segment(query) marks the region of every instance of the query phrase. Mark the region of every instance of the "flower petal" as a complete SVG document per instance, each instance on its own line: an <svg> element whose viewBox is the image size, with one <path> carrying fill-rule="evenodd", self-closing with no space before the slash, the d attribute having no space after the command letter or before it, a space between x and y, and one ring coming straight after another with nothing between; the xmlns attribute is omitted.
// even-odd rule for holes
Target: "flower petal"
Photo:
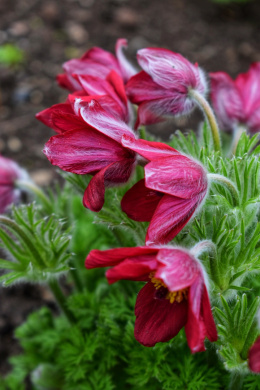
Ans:
<svg viewBox="0 0 260 390"><path fill-rule="evenodd" d="M158 248L154 247L155 248L143 246L145 247L138 247L118 248L101 251L102 250L92 250L87 257L85 263L86 268L89 269L103 267L114 266L120 263L126 259L126 258L142 256L141 257L148 255L156 254L158 252Z"/></svg>
<svg viewBox="0 0 260 390"><path fill-rule="evenodd" d="M192 159L182 155L176 155L171 157L161 158L151 162L145 166L145 183L148 188L181 198L188 199L206 190L207 188L207 174L203 167Z"/></svg>
<svg viewBox="0 0 260 390"><path fill-rule="evenodd" d="M87 124L80 118L76 116L70 104L63 103L61 104L57 104L36 114L36 118L42 122L49 127L53 129L58 133L61 134L67 131L87 128L91 127Z"/></svg>
<svg viewBox="0 0 260 390"><path fill-rule="evenodd" d="M137 60L140 65L152 78L159 85L167 89L171 88L177 91L181 94L187 94L188 87L198 88L205 92L205 79L201 80L202 76L199 72L199 68L190 63L186 58L179 54L166 49L152 48L147 48L137 51Z"/></svg>
<svg viewBox="0 0 260 390"><path fill-rule="evenodd" d="M258 338L250 349L249 352L249 366L250 370L256 373L260 373L260 337L258 337Z"/></svg>
<svg viewBox="0 0 260 390"><path fill-rule="evenodd" d="M186 288L191 286L197 278L201 271L199 263L192 255L183 249L173 248L165 249L167 248L163 248L158 251L157 258L159 266L156 272L155 277L161 279L165 284L170 291L178 291Z"/></svg>
<svg viewBox="0 0 260 390"><path fill-rule="evenodd" d="M153 81L150 75L143 71L141 71L129 80L126 86L126 91L129 98L131 102L135 104L139 104L145 101L149 101L153 100L162 99L166 97L172 97L172 91L168 89L162 87Z"/></svg>
<svg viewBox="0 0 260 390"><path fill-rule="evenodd" d="M86 130L68 131L62 134L51 137L49 141L46 144L43 151L51 163L58 166L63 170L79 174L83 174L95 172L106 167L112 163L123 159L127 156L126 151L121 145L92 128Z"/></svg>
<svg viewBox="0 0 260 390"><path fill-rule="evenodd" d="M156 209L148 229L146 237L146 245L150 245L167 243L173 239L183 228L188 222L197 208L200 204L206 193L202 193L188 200L175 197L165 194L159 203Z"/></svg>
<svg viewBox="0 0 260 390"><path fill-rule="evenodd" d="M210 73L211 85L211 97L212 103L221 127L226 130L232 130L238 121L243 121L245 116L245 112L243 106L241 96L234 82L229 75L223 72L217 72L215 73Z"/></svg>
<svg viewBox="0 0 260 390"><path fill-rule="evenodd" d="M156 254L147 254L145 255L140 255L135 257L127 258L123 261L106 272L106 276L110 284L123 279L124 280L145 281L149 280L149 274L156 269L157 265Z"/></svg>
<svg viewBox="0 0 260 390"><path fill-rule="evenodd" d="M210 302L207 289L205 285L204 286L204 290L202 296L202 317L203 317L206 329L206 335L208 339L212 342L213 342L217 341L218 337L216 326L214 320L212 313Z"/></svg>
<svg viewBox="0 0 260 390"><path fill-rule="evenodd" d="M122 38L118 39L116 43L116 47L115 52L116 50L116 55L123 78L125 82L132 76L137 72L134 66L128 61L123 52L123 48L127 48L127 40Z"/></svg>
<svg viewBox="0 0 260 390"><path fill-rule="evenodd" d="M80 85L71 75L67 74L58 74L56 78L56 80L59 86L63 88L67 89L72 92L80 89Z"/></svg>
<svg viewBox="0 0 260 390"><path fill-rule="evenodd" d="M157 192L149 189L145 186L144 179L142 179L133 186L130 190L126 192L121 202L121 206L122 210L126 213L128 217L136 221L141 221L139 222L147 221L151 221L154 212L163 195L163 194Z"/></svg>
<svg viewBox="0 0 260 390"><path fill-rule="evenodd" d="M75 99L72 95L72 99L74 99L74 106L75 112L79 112L84 121L102 133L110 138L114 139L115 141L120 142L123 135L124 134L134 137L134 134L130 127L127 126L126 123L119 118L112 115L108 112L104 110L100 104L94 99L88 102L80 98Z"/></svg>
<svg viewBox="0 0 260 390"><path fill-rule="evenodd" d="M149 281L140 291L137 297L135 309L136 320L134 333L137 340L142 344L150 347L159 342L164 342L168 341L178 334L178 333L185 324L187 320L187 301L185 300L179 303L175 302L172 304L166 299L155 299L155 290L154 285Z"/></svg>
<svg viewBox="0 0 260 390"><path fill-rule="evenodd" d="M206 336L206 329L205 325L204 320L201 316L202 295L204 288L203 280L201 276L198 276L196 280L190 288L188 298L189 303L188 314L188 319L187 323L185 327L185 331L187 339L187 341L192 353L205 351L204 341Z"/></svg>
<svg viewBox="0 0 260 390"><path fill-rule="evenodd" d="M127 182L132 172L135 160L128 158L111 164L107 166L98 172L91 180L88 186L85 191L83 199L83 205L93 211L96 212L100 211L103 206L104 202L105 190L105 186L113 184L123 183Z"/></svg>
<svg viewBox="0 0 260 390"><path fill-rule="evenodd" d="M121 141L122 145L136 152L148 160L152 161L162 157L170 157L174 155L180 155L179 152L168 145L160 142L153 142L140 139L135 139L133 136L124 134Z"/></svg>

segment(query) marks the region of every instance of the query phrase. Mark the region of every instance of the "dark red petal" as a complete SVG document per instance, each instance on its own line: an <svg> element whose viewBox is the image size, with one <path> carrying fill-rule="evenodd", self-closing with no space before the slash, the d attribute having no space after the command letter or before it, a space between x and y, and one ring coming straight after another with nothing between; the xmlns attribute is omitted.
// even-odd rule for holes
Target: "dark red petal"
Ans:
<svg viewBox="0 0 260 390"><path fill-rule="evenodd" d="M172 96L172 91L164 88L154 82L152 78L145 72L141 70L141 72L133 76L128 82L126 86L126 91L128 96L132 103L139 104L145 101L149 101Z"/></svg>
<svg viewBox="0 0 260 390"><path fill-rule="evenodd" d="M59 133L63 133L66 131L77 129L88 128L89 126L80 118L76 116L70 104L66 103L57 104L36 114L36 118L52 129Z"/></svg>
<svg viewBox="0 0 260 390"><path fill-rule="evenodd" d="M185 300L179 303L175 302L172 304L166 299L156 299L155 296L156 291L152 283L148 282L140 291L137 298L135 309L136 320L134 333L137 340L142 344L150 347L159 342L164 342L168 341L177 335L178 333L185 324L187 320L187 301Z"/></svg>
<svg viewBox="0 0 260 390"><path fill-rule="evenodd" d="M110 269L106 272L106 276L109 282L109 283L113 283L119 280L123 280L146 281L149 279L149 274L156 269L157 265L156 254L148 254L146 255L142 255L130 258L126 258L123 262Z"/></svg>
<svg viewBox="0 0 260 390"><path fill-rule="evenodd" d="M52 164L58 166L63 170L79 174L83 174L95 172L108 166L110 164L122 160L127 157L125 149L118 143L93 129L90 128L86 130L69 131L62 134L51 137L49 141L45 144L44 152Z"/></svg>
<svg viewBox="0 0 260 390"><path fill-rule="evenodd" d="M89 208L91 211L98 212L102 209L104 203L105 189L104 176L105 172L109 167L109 166L104 168L97 173L93 177L90 181L84 193L83 199L83 203L84 207Z"/></svg>
<svg viewBox="0 0 260 390"><path fill-rule="evenodd" d="M204 341L207 336L210 341L217 341L217 333L214 321L211 310L207 291L204 283L203 276L200 274L190 288L189 291L188 304L189 302L188 316L188 320L185 328L188 344L192 352L192 353L204 351L205 350Z"/></svg>
<svg viewBox="0 0 260 390"><path fill-rule="evenodd" d="M258 338L250 349L249 352L249 366L250 370L256 373L260 373L260 337L258 337Z"/></svg>
<svg viewBox="0 0 260 390"><path fill-rule="evenodd" d="M119 184L127 182L131 174L134 165L135 159L131 158L125 158L124 160L118 161L107 166L95 175L91 180L84 194L83 201L84 206L96 212L100 211L104 204L105 186Z"/></svg>
<svg viewBox="0 0 260 390"><path fill-rule="evenodd" d="M127 98L123 81L121 77L113 70L112 70L107 77L107 81L110 82L114 89L117 95L126 107L127 105Z"/></svg>
<svg viewBox="0 0 260 390"><path fill-rule="evenodd" d="M95 268L103 267L114 266L118 264L128 258L153 254L155 254L158 252L158 248L154 247L148 247L137 247L119 248L111 249L103 251L99 250L92 250L87 257L85 263L86 268L90 269Z"/></svg>
<svg viewBox="0 0 260 390"><path fill-rule="evenodd" d="M155 211L147 232L146 239L146 245L167 243L170 241L179 233L188 222L206 194L204 193L193 197L194 198L188 200L175 197L165 194L159 203Z"/></svg>
<svg viewBox="0 0 260 390"><path fill-rule="evenodd" d="M76 80L75 81L71 75L63 74L59 74L56 78L57 83L63 88L67 89L72 92L77 90L80 89L80 85Z"/></svg>
<svg viewBox="0 0 260 390"><path fill-rule="evenodd" d="M159 192L148 189L145 185L144 179L142 179L133 186L124 196L121 203L122 210L126 213L128 217L136 221L151 221L154 212L163 195Z"/></svg>
<svg viewBox="0 0 260 390"><path fill-rule="evenodd" d="M208 339L212 342L213 342L217 341L218 337L217 331L213 316L212 314L210 302L206 286L204 284L204 291L202 295L202 316L205 324L206 330L206 335Z"/></svg>

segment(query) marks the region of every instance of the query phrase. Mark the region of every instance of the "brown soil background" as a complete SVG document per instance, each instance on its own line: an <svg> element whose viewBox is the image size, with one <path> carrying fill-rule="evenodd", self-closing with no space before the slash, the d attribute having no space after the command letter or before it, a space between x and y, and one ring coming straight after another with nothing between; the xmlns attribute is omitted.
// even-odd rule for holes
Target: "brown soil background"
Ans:
<svg viewBox="0 0 260 390"><path fill-rule="evenodd" d="M54 77L61 72L61 64L70 58L81 56L85 51L93 46L98 46L113 52L116 39L120 37L128 38L129 44L129 56L134 62L136 50L151 46L164 47L180 53L193 62L197 62L207 71L227 71L232 77L247 70L251 62L260 61L260 1L256 0L242 6L237 4L221 6L206 0L55 0L0 0L0 45L9 42L13 43L25 51L25 63L21 66L9 69L0 66L0 153L15 160L28 169L39 185L49 185L55 176L55 171L42 153L43 145L53 133L34 118L35 113L64 100L67 92L57 87ZM23 321L29 313L43 304L51 304L51 297L45 289L31 286L18 286L0 290L0 373L6 373L9 367L7 361L10 355L19 352L19 348L13 337L14 328ZM174 131L175 125L171 123L170 127L164 126L163 131L168 134ZM187 126L193 123L188 121Z"/></svg>

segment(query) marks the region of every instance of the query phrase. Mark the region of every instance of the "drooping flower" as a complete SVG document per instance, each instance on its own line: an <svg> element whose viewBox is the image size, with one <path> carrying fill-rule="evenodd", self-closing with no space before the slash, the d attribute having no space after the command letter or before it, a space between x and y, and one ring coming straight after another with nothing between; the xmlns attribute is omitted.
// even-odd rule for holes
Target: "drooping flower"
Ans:
<svg viewBox="0 0 260 390"><path fill-rule="evenodd" d="M176 150L165 144L158 142L151 142L143 140L136 140L132 137L127 136L123 136L122 141L123 145L143 156L149 162L145 167L145 179L138 182L126 193L122 200L121 206L123 211L132 219L138 221L151 221L146 236L146 245L152 244L167 243L177 235L187 223L201 204L207 192L208 184L207 173L201 164L189 157L183 155Z"/></svg>
<svg viewBox="0 0 260 390"><path fill-rule="evenodd" d="M104 108L102 104L104 102L102 97L95 99L91 96L78 97L71 94L69 98L70 104L67 103L54 106L46 110L39 114L39 119L51 127L59 134L52 137L45 145L44 152L47 157L53 165L59 166L62 170L79 174L91 174L93 177L85 191L83 199L84 206L94 211L100 211L104 203L105 187L127 182L135 166L135 153L122 146L121 139L124 134L134 137L133 132L119 116L114 116L109 110Z"/></svg>
<svg viewBox="0 0 260 390"><path fill-rule="evenodd" d="M209 298L205 280L205 273L201 264L191 253L184 249L170 246L166 247L152 246L154 247L120 248L103 251L97 250L92 250L86 259L85 265L88 269L108 266L112 267L105 273L110 284L122 279L147 282L138 295L135 308L136 321L135 326L135 338L142 344L146 346L153 346L159 342L165 342L177 335L181 328L185 327L188 344L193 353L205 350L204 341L206 337L211 341L217 341L217 333L211 310Z"/></svg>
<svg viewBox="0 0 260 390"><path fill-rule="evenodd" d="M163 120L163 117L169 115L177 116L189 113L195 106L194 100L189 94L189 90L197 90L200 94L205 95L207 91L207 85L205 75L196 63L195 66L182 56L169 50L156 48L146 48L138 51L137 55L137 59L143 71L137 74L130 79L126 87L128 96L133 103L138 104L138 117L136 127L143 124L151 124Z"/></svg>
<svg viewBox="0 0 260 390"><path fill-rule="evenodd" d="M26 171L21 168L13 161L0 155L0 213L3 213L9 205L18 201L21 195L21 190L16 187L16 181L26 179L28 178Z"/></svg>
<svg viewBox="0 0 260 390"><path fill-rule="evenodd" d="M122 49L127 46L127 39L118 39L116 43L116 56L109 52L97 47L95 47L89 50L79 59L73 59L68 61L63 64L64 74L57 75L57 80L59 85L73 92L80 89L80 83L72 76L76 74L86 75L105 79L112 69L115 71L123 78L124 82L127 82L129 78L135 74L136 70L125 57Z"/></svg>
<svg viewBox="0 0 260 390"><path fill-rule="evenodd" d="M259 336L249 351L248 361L250 370L256 373L260 373L260 338Z"/></svg>
<svg viewBox="0 0 260 390"><path fill-rule="evenodd" d="M211 85L211 98L216 115L222 129L231 131L236 129L240 124L253 133L260 131L260 62L251 64L249 71L241 74L233 81L230 76L223 72L210 73Z"/></svg>

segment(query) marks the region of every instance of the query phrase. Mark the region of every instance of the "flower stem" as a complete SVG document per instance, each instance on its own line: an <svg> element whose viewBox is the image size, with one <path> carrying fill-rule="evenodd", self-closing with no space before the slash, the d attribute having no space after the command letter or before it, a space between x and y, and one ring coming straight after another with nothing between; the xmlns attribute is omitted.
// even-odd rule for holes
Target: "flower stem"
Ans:
<svg viewBox="0 0 260 390"><path fill-rule="evenodd" d="M240 202L239 199L239 194L237 189L233 182L224 176L217 174L213 174L209 173L211 174L207 174L208 179L212 181L217 184L219 184L226 187L229 191L232 197L234 205L237 206L238 206Z"/></svg>
<svg viewBox="0 0 260 390"><path fill-rule="evenodd" d="M46 267L45 263L41 256L39 252L30 239L23 230L19 227L17 223L6 217L2 216L0 216L0 224L2 224L17 233L27 246L31 252L33 256L33 257L40 268L42 269Z"/></svg>
<svg viewBox="0 0 260 390"><path fill-rule="evenodd" d="M199 257L203 252L207 251L211 255L209 259L210 270L211 272L211 277L218 285L220 284L219 271L217 260L217 253L215 244L211 241L207 240L204 240L195 245L190 251L195 257Z"/></svg>
<svg viewBox="0 0 260 390"><path fill-rule="evenodd" d="M42 203L50 213L53 211L53 208L51 203L47 196L44 193L39 187L32 182L30 181L21 180L17 180L16 183L15 183L18 188L26 190L32 193L38 197L41 201Z"/></svg>
<svg viewBox="0 0 260 390"><path fill-rule="evenodd" d="M221 146L220 135L218 125L213 111L211 107L207 101L202 94L200 94L197 90L193 89L189 89L189 95L194 99L200 108L201 108L207 119L211 128L214 146L215 151L219 151L221 150Z"/></svg>
<svg viewBox="0 0 260 390"><path fill-rule="evenodd" d="M73 315L69 309L68 308L66 303L66 299L56 279L50 279L48 283L49 287L51 290L55 298L61 309L70 323L75 323L75 319Z"/></svg>
<svg viewBox="0 0 260 390"><path fill-rule="evenodd" d="M216 248L215 244L211 241L207 240L203 240L205 241L202 241L197 244L190 250L192 254L196 257L200 256L202 253L206 251L211 253L213 257L216 257Z"/></svg>
<svg viewBox="0 0 260 390"><path fill-rule="evenodd" d="M234 372L231 374L231 378L229 386L229 390L240 390L242 389L243 381L243 375L239 372Z"/></svg>

